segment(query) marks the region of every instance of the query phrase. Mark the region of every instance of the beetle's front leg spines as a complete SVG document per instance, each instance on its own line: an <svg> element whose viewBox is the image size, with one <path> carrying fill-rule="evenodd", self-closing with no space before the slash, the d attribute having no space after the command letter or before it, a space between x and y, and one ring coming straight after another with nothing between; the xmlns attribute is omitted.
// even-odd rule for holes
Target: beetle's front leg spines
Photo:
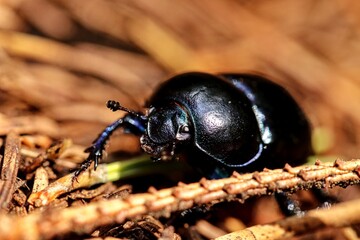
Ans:
<svg viewBox="0 0 360 240"><path fill-rule="evenodd" d="M105 149L105 145L107 140L110 136L110 134L108 135L106 139L101 139L101 137L104 133L106 131L104 131L95 142L92 146L84 150L84 152L89 153L88 157L87 158L81 165L78 170L75 171L74 175L75 179L77 177L83 172L89 168L92 163L93 161L94 163L94 169L95 171L99 163L103 156L103 152ZM98 140L100 139L101 141Z"/></svg>
<svg viewBox="0 0 360 240"><path fill-rule="evenodd" d="M80 167L74 174L74 179L78 176L84 171L89 168L92 162L94 162L94 169L96 170L97 167L99 163L103 156L103 152L105 151L105 147L106 143L114 131L118 128L124 124L124 122L123 118L121 118L116 121L104 129L103 131L93 143L93 145L85 150L85 152L89 153L89 155L86 160L82 163Z"/></svg>
<svg viewBox="0 0 360 240"><path fill-rule="evenodd" d="M84 150L86 151L83 152L89 153L89 155L87 159L82 163L78 170L75 171L74 176L75 178L79 176L80 174L81 173L89 168L92 162L94 162L94 169L95 171L98 165L98 164L102 158L104 149L106 147L102 146L101 148L96 148L94 145L90 147Z"/></svg>

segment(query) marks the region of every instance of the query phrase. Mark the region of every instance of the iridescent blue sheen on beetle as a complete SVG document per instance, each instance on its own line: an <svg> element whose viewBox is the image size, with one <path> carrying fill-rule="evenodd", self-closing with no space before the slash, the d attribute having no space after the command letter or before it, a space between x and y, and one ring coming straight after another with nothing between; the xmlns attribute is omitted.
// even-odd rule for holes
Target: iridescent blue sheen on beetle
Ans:
<svg viewBox="0 0 360 240"><path fill-rule="evenodd" d="M95 140L93 145L88 149L90 153L88 158L76 173L77 175L95 161L95 167L101 158L105 143L114 130L122 126L126 132L139 135L142 149L154 159L163 160L182 158L208 178L220 178L229 176L234 170L241 172L250 172L267 168L282 168L286 162L295 165L302 164L312 152L311 145L311 131L309 123L305 115L296 102L284 88L260 76L245 74L225 74L213 75L205 73L192 72L178 75L161 84L149 100L146 106L149 110L147 114L136 113L120 106L118 102L109 101L107 106L113 110L126 110L128 114L112 124Z"/></svg>

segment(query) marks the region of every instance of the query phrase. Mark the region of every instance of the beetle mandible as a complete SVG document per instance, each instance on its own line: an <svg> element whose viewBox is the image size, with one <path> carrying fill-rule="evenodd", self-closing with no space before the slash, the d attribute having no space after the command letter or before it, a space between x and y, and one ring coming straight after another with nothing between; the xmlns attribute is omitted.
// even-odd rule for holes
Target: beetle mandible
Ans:
<svg viewBox="0 0 360 240"><path fill-rule="evenodd" d="M95 170L102 155L106 141L114 131L122 126L126 132L139 135L142 149L154 159L161 160L184 158L193 167L209 178L221 178L229 176L235 170L239 172L250 172L267 168L281 168L287 162L293 165L301 165L312 152L311 143L311 130L310 125L304 113L299 106L286 90L280 86L263 77L250 74L223 74L215 75L197 72L191 72L175 76L160 85L146 104L148 110L146 114L135 112L124 107L114 101L108 101L107 106L114 111L121 110L128 112L124 117L117 120L106 128L86 151L90 153L88 158L75 173L76 176L89 167L91 163L95 162Z"/></svg>

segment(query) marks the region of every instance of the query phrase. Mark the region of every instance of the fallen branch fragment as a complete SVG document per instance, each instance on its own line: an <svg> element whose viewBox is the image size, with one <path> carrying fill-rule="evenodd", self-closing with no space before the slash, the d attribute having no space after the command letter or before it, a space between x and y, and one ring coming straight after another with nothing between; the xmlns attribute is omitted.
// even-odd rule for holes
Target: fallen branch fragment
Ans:
<svg viewBox="0 0 360 240"><path fill-rule="evenodd" d="M105 169L105 165L99 165L96 171L90 169L83 174L79 176L75 181L74 178L74 173L69 174L59 179L40 191L33 192L29 197L28 200L29 203L36 206L41 206L45 205L54 200L60 195L64 193L72 191L72 190L93 185L99 183L103 183L107 181L106 175L104 173Z"/></svg>
<svg viewBox="0 0 360 240"><path fill-rule="evenodd" d="M12 198L15 188L16 184L14 184L16 180L18 172L20 159L20 139L17 133L11 131L7 136L6 140L4 157L1 165L0 188L0 208L5 209Z"/></svg>
<svg viewBox="0 0 360 240"><path fill-rule="evenodd" d="M239 231L235 232L216 238L218 240L236 239L241 240L243 239L250 240L286 239L298 235L310 233L325 227L334 227L338 228L360 223L360 200L354 200L352 201L340 203L330 208L327 208L312 210L308 212L302 217L298 217L296 216L287 218L270 224L253 226Z"/></svg>
<svg viewBox="0 0 360 240"><path fill-rule="evenodd" d="M179 169L178 164L167 163L169 164L163 163L157 165L148 158L149 157L145 155L125 161L119 161L107 164L99 164L96 170L89 168L86 170L75 179L74 172L66 175L58 179L40 191L36 191L29 196L28 201L31 204L40 207L49 204L62 194L70 192L76 189L89 187L96 184L116 181L131 176L140 176L148 173L163 172L173 168Z"/></svg>
<svg viewBox="0 0 360 240"><path fill-rule="evenodd" d="M348 161L336 160L334 164L317 162L315 166L302 166L294 168L287 165L284 169L268 170L251 174L241 174L234 173L232 177L218 180L210 180L202 179L199 183L185 184L180 184L176 187L159 190L150 189L148 193L135 194L123 199L103 200L91 203L85 206L71 207L57 211L37 212L24 217L11 217L4 215L0 215L2 239L18 239L26 237L26 239L47 239L62 234L76 231L89 233L98 226L116 222L120 223L129 218L133 218L149 214L156 216L169 216L171 212L188 209L194 206L202 204L213 204L221 201L234 200L243 201L251 196L269 194L276 192L291 192L302 189L340 186L344 187L360 182L359 173L360 159ZM335 226L340 226L360 222L359 218L337 215L339 223ZM358 201L352 211L358 213L354 216L360 216L360 203ZM340 216L348 219L340 221ZM20 230L19 226L23 226L25 228ZM31 229L31 233L28 231L23 229Z"/></svg>

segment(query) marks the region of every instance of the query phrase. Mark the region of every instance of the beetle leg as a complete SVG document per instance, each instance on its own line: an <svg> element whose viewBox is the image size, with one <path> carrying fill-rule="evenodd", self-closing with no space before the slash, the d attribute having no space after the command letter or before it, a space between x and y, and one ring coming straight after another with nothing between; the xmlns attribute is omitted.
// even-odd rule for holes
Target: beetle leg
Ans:
<svg viewBox="0 0 360 240"><path fill-rule="evenodd" d="M104 153L106 143L114 131L121 127L124 127L124 132L131 133L138 135L142 134L145 130L145 121L143 117L140 118L138 115L128 114L123 118L120 118L105 128L100 135L96 138L91 147L88 148L84 151L90 153L86 160L82 163L80 167L74 174L75 178L82 172L89 168L92 162L94 162L94 169L96 169L99 163L103 156L103 151Z"/></svg>
<svg viewBox="0 0 360 240"><path fill-rule="evenodd" d="M89 153L89 155L85 161L81 164L80 168L76 171L75 170L74 176L77 177L82 172L89 168L89 167L93 161L94 163L94 169L96 170L97 166L103 155L103 151L105 150L105 145L107 141L113 132L118 128L124 124L124 122L123 118L121 118L116 121L105 128L100 135L96 138L91 147L88 148L84 151Z"/></svg>
<svg viewBox="0 0 360 240"><path fill-rule="evenodd" d="M298 203L292 199L285 193L276 193L275 196L279 206L283 213L287 216L301 216L305 213L301 209ZM316 198L321 204L319 208L328 208L332 205L339 202L339 201L336 197L329 194L322 189L313 188L312 192Z"/></svg>
<svg viewBox="0 0 360 240"><path fill-rule="evenodd" d="M172 145L172 146L171 150L170 155L172 159L174 158L176 145L177 144L175 140Z"/></svg>
<svg viewBox="0 0 360 240"><path fill-rule="evenodd" d="M287 216L300 216L304 215L304 211L302 211L298 203L294 200L289 197L286 193L281 192L279 193L275 193L275 197L282 212Z"/></svg>
<svg viewBox="0 0 360 240"><path fill-rule="evenodd" d="M172 144L170 154L170 159L173 160L175 159L175 151L176 147L179 143L180 141L184 141L190 139L190 134L188 133L189 131L189 126L185 125L180 125L177 130L176 134L176 138Z"/></svg>

